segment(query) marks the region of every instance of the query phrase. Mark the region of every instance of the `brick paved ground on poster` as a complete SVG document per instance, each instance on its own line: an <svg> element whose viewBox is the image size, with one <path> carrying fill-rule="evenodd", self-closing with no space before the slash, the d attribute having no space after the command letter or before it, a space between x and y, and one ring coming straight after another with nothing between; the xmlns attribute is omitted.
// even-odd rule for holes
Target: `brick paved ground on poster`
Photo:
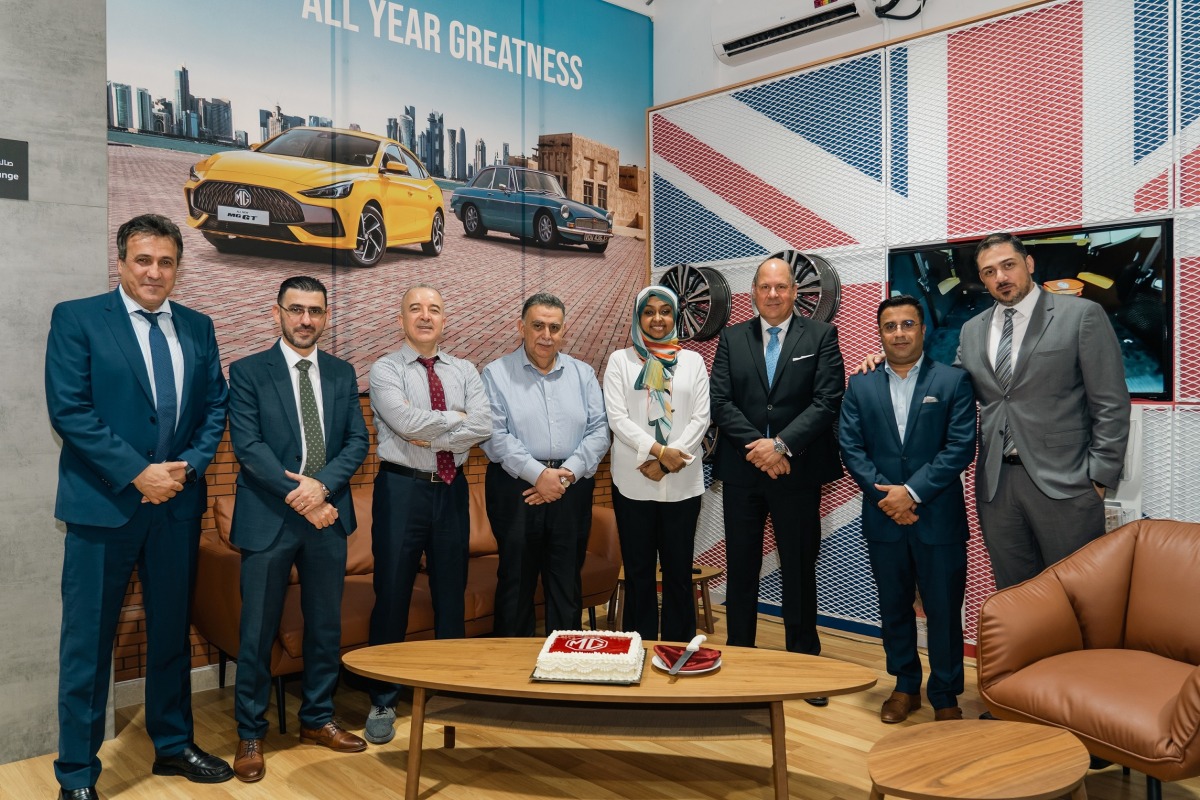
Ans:
<svg viewBox="0 0 1200 800"><path fill-rule="evenodd" d="M604 255L575 248L540 250L505 234L493 234L482 240L466 239L460 222L447 210L446 243L441 257L425 257L417 245L391 249L376 267L368 269L330 266L328 251L285 245L257 246L243 254L219 254L197 231L187 226L183 186L198 155L144 147L111 145L109 151L110 286L116 282L115 230L121 223L141 213L163 213L179 224L184 236L184 259L174 299L211 316L216 324L223 365L267 347L278 334L269 314L280 281L295 274L311 274L327 284L334 312L320 346L355 364L363 391L371 362L399 346L398 306L406 286L422 281L441 288L448 313L443 347L481 367L517 346L516 322L523 299L534 291L549 290L562 298L568 308L568 333L564 351L591 364L600 374L610 352L628 345L631 305L636 292L646 283L645 242L631 237L615 236Z"/></svg>

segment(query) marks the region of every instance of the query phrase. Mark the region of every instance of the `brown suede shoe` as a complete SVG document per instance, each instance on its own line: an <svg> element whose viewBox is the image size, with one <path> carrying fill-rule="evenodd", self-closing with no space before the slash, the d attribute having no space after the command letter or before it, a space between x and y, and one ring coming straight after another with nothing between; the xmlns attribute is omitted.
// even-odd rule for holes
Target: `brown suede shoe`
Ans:
<svg viewBox="0 0 1200 800"><path fill-rule="evenodd" d="M265 774L265 762L262 747L263 739L240 739L233 764L233 770L237 778L243 782L255 782L262 779Z"/></svg>
<svg viewBox="0 0 1200 800"><path fill-rule="evenodd" d="M911 694L894 691L890 697L883 703L880 714L881 721L890 724L902 722L913 712L921 707L921 697L919 693Z"/></svg>
<svg viewBox="0 0 1200 800"><path fill-rule="evenodd" d="M313 744L323 746L335 751L344 753L359 752L367 749L367 742L358 736L343 729L335 722L331 721L318 729L309 729L301 727L299 739L302 744Z"/></svg>
<svg viewBox="0 0 1200 800"><path fill-rule="evenodd" d="M963 720L963 713L960 707L956 706L952 707L935 709L934 717L935 721L959 720Z"/></svg>

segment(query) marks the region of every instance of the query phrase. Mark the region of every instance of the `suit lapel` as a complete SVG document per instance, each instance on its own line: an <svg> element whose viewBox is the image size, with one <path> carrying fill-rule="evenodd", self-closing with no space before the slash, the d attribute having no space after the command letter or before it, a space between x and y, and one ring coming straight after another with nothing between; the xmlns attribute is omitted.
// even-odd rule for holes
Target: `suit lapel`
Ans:
<svg viewBox="0 0 1200 800"><path fill-rule="evenodd" d="M885 423L883 427L887 429L895 447L898 450L902 449L898 428L895 422L895 409L891 399L890 386L890 376L882 365L871 374L873 378L871 384L876 394L876 400L884 415Z"/></svg>
<svg viewBox="0 0 1200 800"><path fill-rule="evenodd" d="M317 349L317 359L321 374L322 400L325 445L328 450L334 420L336 392L332 367L328 362L326 354Z"/></svg>
<svg viewBox="0 0 1200 800"><path fill-rule="evenodd" d="M977 361L985 367L983 379L987 381L995 391L1002 391L991 360L989 356L989 346L995 314L1002 313L1000 304L995 302L988 317L978 320L984 324L980 328L979 334L973 347ZM973 374L971 379L976 380Z"/></svg>
<svg viewBox="0 0 1200 800"><path fill-rule="evenodd" d="M751 361L754 365L765 395L769 394L770 388L766 373L763 337L760 318L755 316L749 323L746 330L746 341Z"/></svg>
<svg viewBox="0 0 1200 800"><path fill-rule="evenodd" d="M916 377L916 381L912 394L906 426L906 434L904 442L905 448L913 439L913 433L919 416L924 406L924 399L932 378L936 363L926 356L921 366L921 370Z"/></svg>
<svg viewBox="0 0 1200 800"><path fill-rule="evenodd" d="M783 381L787 368L791 361L792 354L796 349L798 341L803 337L806 329L805 319L794 314L791 319L785 338L781 345L781 349L771 390L772 394Z"/></svg>
<svg viewBox="0 0 1200 800"><path fill-rule="evenodd" d="M1015 386L1022 376L1033 352L1052 321L1054 308L1054 296L1049 292L1042 290L1033 310L1019 352L1016 366L1013 372L1012 383Z"/></svg>
<svg viewBox="0 0 1200 800"><path fill-rule="evenodd" d="M137 380L150 404L154 406L154 396L151 388L145 360L136 338L128 312L117 289L110 296L104 317L116 343L128 362L131 370Z"/></svg>
<svg viewBox="0 0 1200 800"><path fill-rule="evenodd" d="M297 407L296 397L292 382L289 368L278 343L268 351L268 373L275 386L284 415L288 419L296 441L302 442L300 422Z"/></svg>
<svg viewBox="0 0 1200 800"><path fill-rule="evenodd" d="M190 411L191 388L194 384L196 373L202 366L198 363L197 352L196 333L191 326L179 312L179 307L173 303L171 318L172 323L181 346L183 357L183 380L179 416L180 420L186 419Z"/></svg>

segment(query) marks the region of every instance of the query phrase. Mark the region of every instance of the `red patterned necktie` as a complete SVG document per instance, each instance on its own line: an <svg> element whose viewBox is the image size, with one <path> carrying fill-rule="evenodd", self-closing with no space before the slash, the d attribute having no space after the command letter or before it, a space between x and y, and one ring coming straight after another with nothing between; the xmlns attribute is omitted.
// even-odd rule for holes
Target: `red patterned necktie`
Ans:
<svg viewBox="0 0 1200 800"><path fill-rule="evenodd" d="M447 408L444 388L434 369L438 357L429 358L418 357L417 361L426 368L429 384L431 409L435 411L445 411ZM436 455L437 473L444 483L449 484L453 482L457 472L454 462L453 454L448 451L438 451Z"/></svg>

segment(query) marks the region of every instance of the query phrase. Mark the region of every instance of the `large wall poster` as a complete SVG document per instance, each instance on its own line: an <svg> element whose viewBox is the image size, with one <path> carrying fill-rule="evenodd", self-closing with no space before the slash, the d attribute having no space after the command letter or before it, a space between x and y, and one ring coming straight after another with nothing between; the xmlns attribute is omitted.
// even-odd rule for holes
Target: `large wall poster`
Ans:
<svg viewBox="0 0 1200 800"><path fill-rule="evenodd" d="M356 364L363 388L372 361L398 344L397 308L405 287L423 281L441 288L447 304L446 349L481 366L517 345L515 322L523 297L542 289L557 293L568 304L568 351L601 369L608 352L625 345L632 297L646 280L644 240L645 110L652 102L652 33L649 18L597 0L576 0L567 6L547 0L428 0L412 6L386 0L273 0L258 3L108 0L109 219L111 232L136 213L169 215L184 231L184 259L175 298L215 318L224 363L263 349L277 333L267 311L281 279L307 273L326 281L333 312L322 347ZM496 173L506 205L499 214L476 201L471 238L458 217L453 195L491 166L513 163L552 172L571 201L571 229L549 247L538 245L538 213L561 213L562 201L519 170ZM617 235L606 239L606 211L613 213ZM110 253L110 283L116 283L115 253Z"/></svg>

